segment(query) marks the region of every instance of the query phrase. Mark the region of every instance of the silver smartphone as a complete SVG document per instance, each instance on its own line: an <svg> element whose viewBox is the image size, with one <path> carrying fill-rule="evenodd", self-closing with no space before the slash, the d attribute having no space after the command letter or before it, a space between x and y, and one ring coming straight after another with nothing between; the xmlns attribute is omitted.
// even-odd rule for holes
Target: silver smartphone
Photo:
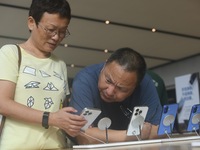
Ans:
<svg viewBox="0 0 200 150"><path fill-rule="evenodd" d="M83 129L85 131L95 120L100 114L101 112L101 110L96 108L84 108L81 113L81 117L82 115L87 121L87 123L82 127L82 131Z"/></svg>
<svg viewBox="0 0 200 150"><path fill-rule="evenodd" d="M136 106L135 108L134 106L133 112L131 118L131 120L128 127L127 132L127 136L140 135L141 130L143 126L144 121L147 114L148 108L147 106Z"/></svg>

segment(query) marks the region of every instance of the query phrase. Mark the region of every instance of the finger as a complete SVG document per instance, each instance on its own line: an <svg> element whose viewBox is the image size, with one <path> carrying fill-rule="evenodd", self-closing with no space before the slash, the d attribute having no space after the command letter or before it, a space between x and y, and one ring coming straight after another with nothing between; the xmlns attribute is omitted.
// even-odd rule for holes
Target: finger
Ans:
<svg viewBox="0 0 200 150"><path fill-rule="evenodd" d="M71 124L74 128L74 126L80 127L82 127L88 122L85 120L79 120L81 121L74 120L70 120L69 124L70 122L70 126Z"/></svg>
<svg viewBox="0 0 200 150"><path fill-rule="evenodd" d="M81 129L79 128L80 129L72 128L71 127L67 129L64 129L66 133L67 132L69 135L73 136L77 136L79 133L80 135Z"/></svg>
<svg viewBox="0 0 200 150"><path fill-rule="evenodd" d="M78 111L72 107L65 107L62 109L66 112L70 112L68 113L73 112L74 112L74 113Z"/></svg>
<svg viewBox="0 0 200 150"><path fill-rule="evenodd" d="M69 114L69 118L72 120L77 121L86 121L86 119L82 116L74 114Z"/></svg>

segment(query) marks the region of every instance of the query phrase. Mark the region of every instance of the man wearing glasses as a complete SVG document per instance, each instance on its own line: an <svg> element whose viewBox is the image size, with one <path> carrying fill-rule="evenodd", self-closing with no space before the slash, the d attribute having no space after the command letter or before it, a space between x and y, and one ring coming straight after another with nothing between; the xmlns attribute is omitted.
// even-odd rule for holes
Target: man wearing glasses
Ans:
<svg viewBox="0 0 200 150"><path fill-rule="evenodd" d="M30 33L28 40L18 45L21 53L21 59L19 68L18 65L18 53L16 45L4 45L0 50L0 113L6 117L3 129L1 133L0 142L0 150L17 149L55 149L66 148L67 146L65 134L63 134L61 130L63 130L71 136L75 136L79 134L81 128L85 125L86 121L83 117L73 114L77 111L71 107L61 108L62 104L69 92L67 80L67 73L66 64L52 53L64 38L70 35L70 34L67 28L71 18L71 12L69 4L66 0L33 0L30 8L28 20L28 26Z"/></svg>
<svg viewBox="0 0 200 150"><path fill-rule="evenodd" d="M80 144L84 144L99 143L99 141L107 141L105 134L105 130L100 130L98 127L98 123L100 119L106 117L111 119L111 125L108 130L108 142L117 142L130 141L137 140L137 136L127 136L127 130L130 120L132 113L133 108L136 106L147 106L148 110L144 125L143 126L141 134L141 139L148 139L157 138L157 131L159 123L162 110L157 92L155 87L150 76L146 74L146 64L143 57L137 52L130 48L122 48L115 51L108 59L105 63L101 64L97 64L87 67L78 73L73 82L72 90L72 94L70 102L70 105L79 111L79 114L85 107L90 108L98 108L102 111L99 117L97 118L92 126L86 130L84 134L81 134L76 137L76 142Z"/></svg>

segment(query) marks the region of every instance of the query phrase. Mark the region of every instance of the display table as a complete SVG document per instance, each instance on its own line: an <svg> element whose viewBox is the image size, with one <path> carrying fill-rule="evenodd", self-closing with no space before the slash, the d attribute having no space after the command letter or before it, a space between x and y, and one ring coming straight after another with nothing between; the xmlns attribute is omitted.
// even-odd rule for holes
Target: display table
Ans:
<svg viewBox="0 0 200 150"><path fill-rule="evenodd" d="M79 150L82 149L86 149L95 150L93 149L110 150L200 150L200 136L198 136L194 134L182 134L180 135L173 135L173 137L164 139L146 140L137 141L127 142L112 143L104 144L79 145L75 145L74 144L73 149Z"/></svg>

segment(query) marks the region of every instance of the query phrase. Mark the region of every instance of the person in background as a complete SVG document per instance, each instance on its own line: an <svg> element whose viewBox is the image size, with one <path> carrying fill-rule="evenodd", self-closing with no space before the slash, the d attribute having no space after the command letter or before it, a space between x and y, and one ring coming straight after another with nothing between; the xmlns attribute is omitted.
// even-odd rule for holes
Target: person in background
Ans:
<svg viewBox="0 0 200 150"><path fill-rule="evenodd" d="M66 138L63 133L63 131L74 137L80 133L80 129L84 126L87 121L82 117L74 114L76 109L69 107L62 108L62 103L69 92L67 80L67 71L66 64L52 53L55 49L65 37L69 36L68 26L71 18L71 10L69 4L66 0L33 0L30 9L28 19L28 28L30 31L30 37L23 43L19 44L21 51L21 59L19 71L18 70L18 53L16 45L4 45L0 50L0 113L6 117L5 123L1 134L0 143L0 150L15 149L54 149L65 148L67 147Z"/></svg>
<svg viewBox="0 0 200 150"><path fill-rule="evenodd" d="M144 59L139 53L134 50L130 48L125 47L117 50L109 57L105 63L97 64L92 65L85 68L79 72L76 76L73 81L72 90L72 94L70 102L70 106L74 107L80 113L85 107L90 108L98 108L102 111L99 117L95 121L90 128L86 129L84 133L79 135L75 138L75 142L79 144L84 144L99 143L99 141L106 142L105 130L100 130L98 127L98 123L101 118L108 117L111 121L111 125L108 130L108 142L118 142L138 140L136 136L127 136L127 130L130 120L132 111L135 106L148 106L149 109L143 126L141 135L141 139L150 139L157 138L157 132L161 114L162 110L159 98L156 89L152 80L150 76L146 72L146 64Z"/></svg>
<svg viewBox="0 0 200 150"><path fill-rule="evenodd" d="M150 70L147 70L147 75L148 73L151 77L153 81L157 91L160 101L162 106L167 104L169 103L168 101L168 97L166 87L163 79L156 73Z"/></svg>

